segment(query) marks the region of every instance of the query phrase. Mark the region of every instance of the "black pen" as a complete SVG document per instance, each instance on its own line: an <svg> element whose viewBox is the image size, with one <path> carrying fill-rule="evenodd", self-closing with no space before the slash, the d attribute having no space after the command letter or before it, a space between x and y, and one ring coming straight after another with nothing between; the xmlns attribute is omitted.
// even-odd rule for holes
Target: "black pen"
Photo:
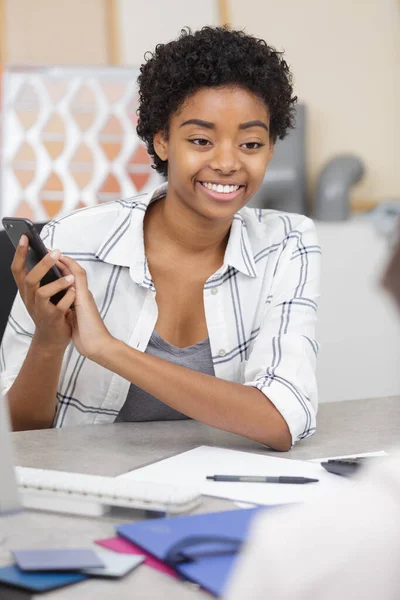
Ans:
<svg viewBox="0 0 400 600"><path fill-rule="evenodd" d="M317 479L304 477L294 476L245 476L223 475L214 475L205 477L209 480L224 482L248 482L267 483L290 484L303 484L316 482L320 481Z"/></svg>

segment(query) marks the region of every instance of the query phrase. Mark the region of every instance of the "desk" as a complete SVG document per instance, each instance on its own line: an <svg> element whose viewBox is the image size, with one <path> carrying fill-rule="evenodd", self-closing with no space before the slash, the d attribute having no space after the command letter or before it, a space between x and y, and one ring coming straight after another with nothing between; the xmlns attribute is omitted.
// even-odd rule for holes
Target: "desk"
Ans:
<svg viewBox="0 0 400 600"><path fill-rule="evenodd" d="M20 432L13 434L17 464L24 466L55 469L114 476L200 445L212 445L240 450L278 455L255 442L189 420L185 421L85 426L51 430ZM306 459L334 455L389 449L400 442L400 397L383 398L321 404L319 412L317 434L301 442L289 452L280 455L285 458ZM90 546L95 539L114 536L114 525L122 520L106 516L99 519L26 511L21 514L2 519L0 524L7 536L6 545L0 547L0 564L8 564L10 557L8 549L27 546L27 539L34 539L37 546ZM117 597L121 600L154 600L161 598L168 600L204 599L211 597L189 583L177 581L142 565L138 570L117 582L90 580L46 594L46 600L101 600ZM234 508L233 502L215 498L206 498L196 512L208 512Z"/></svg>

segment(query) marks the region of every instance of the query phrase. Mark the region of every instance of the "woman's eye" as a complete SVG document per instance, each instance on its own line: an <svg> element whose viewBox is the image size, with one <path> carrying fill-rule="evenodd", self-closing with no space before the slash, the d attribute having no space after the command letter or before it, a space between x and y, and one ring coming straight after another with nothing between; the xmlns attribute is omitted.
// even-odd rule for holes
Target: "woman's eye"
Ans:
<svg viewBox="0 0 400 600"><path fill-rule="evenodd" d="M196 139L191 139L190 142L196 145L202 146L206 146L211 143L208 140L204 138L194 138Z"/></svg>
<svg viewBox="0 0 400 600"><path fill-rule="evenodd" d="M258 149L264 146L265 145L259 142L248 142L243 144L244 145L246 149L252 150L254 149Z"/></svg>

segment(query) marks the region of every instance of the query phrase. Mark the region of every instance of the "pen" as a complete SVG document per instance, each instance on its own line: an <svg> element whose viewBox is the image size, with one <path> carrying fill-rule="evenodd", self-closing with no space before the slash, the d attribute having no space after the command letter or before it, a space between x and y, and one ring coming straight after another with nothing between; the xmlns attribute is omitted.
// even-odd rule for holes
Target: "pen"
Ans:
<svg viewBox="0 0 400 600"><path fill-rule="evenodd" d="M209 480L224 482L248 482L269 483L292 484L303 484L317 482L320 480L311 478L295 476L250 476L216 475L205 477Z"/></svg>

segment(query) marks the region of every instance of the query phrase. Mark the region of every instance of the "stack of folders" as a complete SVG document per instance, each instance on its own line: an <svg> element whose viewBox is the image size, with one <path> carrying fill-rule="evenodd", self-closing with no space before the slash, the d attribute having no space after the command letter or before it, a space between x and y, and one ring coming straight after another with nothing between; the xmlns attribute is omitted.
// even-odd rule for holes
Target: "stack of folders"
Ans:
<svg viewBox="0 0 400 600"><path fill-rule="evenodd" d="M225 586L239 550L247 535L251 521L256 513L260 510L273 510L277 507L259 508L233 510L229 511L188 516L171 517L155 519L117 526L117 533L121 536L176 570L182 577L196 583L217 597L222 595Z"/></svg>
<svg viewBox="0 0 400 600"><path fill-rule="evenodd" d="M99 550L94 551L90 548L50 548L46 549L23 549L11 550L14 557L14 563L0 568L0 600L18 597L16 590L21 590L20 597L27 597L26 594L45 592L53 590L85 580L89 577L98 577L116 579L121 578L141 564L145 559L144 555L128 556L118 556L113 553Z"/></svg>

